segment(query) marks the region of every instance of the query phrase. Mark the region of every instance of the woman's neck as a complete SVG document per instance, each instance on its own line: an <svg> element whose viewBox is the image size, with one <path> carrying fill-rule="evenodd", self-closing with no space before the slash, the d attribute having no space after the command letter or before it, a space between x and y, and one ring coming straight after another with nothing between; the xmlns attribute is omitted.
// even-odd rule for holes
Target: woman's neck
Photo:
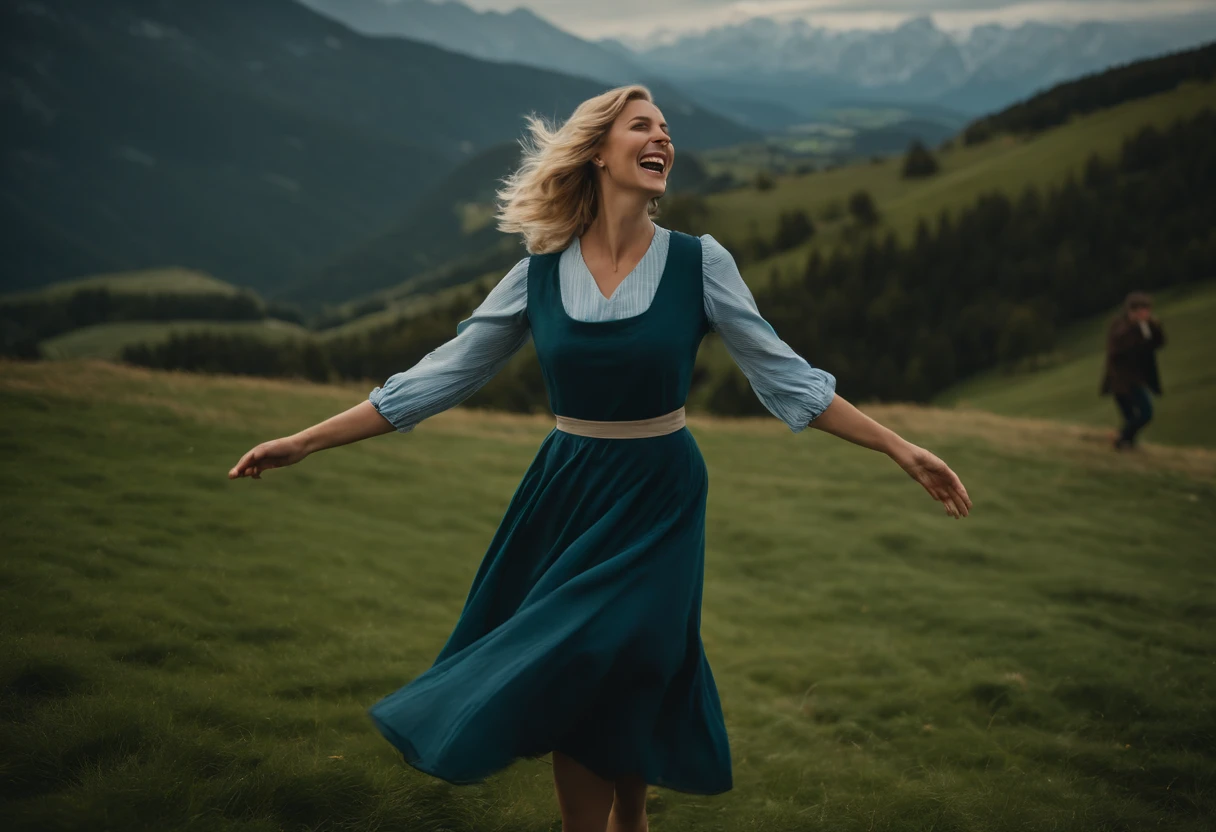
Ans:
<svg viewBox="0 0 1216 832"><path fill-rule="evenodd" d="M630 258L638 249L644 249L649 245L655 231L648 210L650 199L649 195L635 191L625 191L612 187L610 183L600 183L605 186L600 189L596 216L580 237L580 244L585 248L589 243L595 251L615 265Z"/></svg>

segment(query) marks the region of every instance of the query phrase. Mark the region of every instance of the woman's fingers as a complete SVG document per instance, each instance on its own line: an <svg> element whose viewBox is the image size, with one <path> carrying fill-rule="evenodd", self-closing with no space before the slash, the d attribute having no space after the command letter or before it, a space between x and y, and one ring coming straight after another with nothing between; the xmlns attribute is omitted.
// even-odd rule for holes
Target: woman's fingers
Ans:
<svg viewBox="0 0 1216 832"><path fill-rule="evenodd" d="M952 471L950 471L951 485L954 492L958 497L961 504L965 505L967 509L970 509L972 504L966 489L957 475Z"/></svg>
<svg viewBox="0 0 1216 832"><path fill-rule="evenodd" d="M259 471L258 460L260 449L256 447L242 456L237 464L229 473L229 478L239 478L243 476L251 475L257 478Z"/></svg>
<svg viewBox="0 0 1216 832"><path fill-rule="evenodd" d="M231 468L229 472L229 478L239 478L242 474L243 471L248 464L253 452L252 450L247 452L239 459L238 463Z"/></svg>
<svg viewBox="0 0 1216 832"><path fill-rule="evenodd" d="M968 516L973 504L959 477L940 459L930 454L918 464L906 469L912 476L937 501L941 502L947 514L957 519Z"/></svg>
<svg viewBox="0 0 1216 832"><path fill-rule="evenodd" d="M961 501L955 493L947 487L943 489L943 502L947 507L951 515L956 518L960 517L962 513Z"/></svg>

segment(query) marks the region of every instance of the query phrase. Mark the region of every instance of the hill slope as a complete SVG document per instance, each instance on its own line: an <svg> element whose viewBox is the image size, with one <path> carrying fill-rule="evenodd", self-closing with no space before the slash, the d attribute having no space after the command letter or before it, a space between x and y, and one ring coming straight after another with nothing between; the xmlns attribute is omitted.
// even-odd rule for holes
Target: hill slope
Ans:
<svg viewBox="0 0 1216 832"><path fill-rule="evenodd" d="M1113 399L1096 395L1104 358L1105 331L1113 312L1070 328L1043 368L1009 374L995 370L948 390L936 399L937 403L1007 415L1063 420L1088 424L1113 426L1120 423ZM1216 348L1212 324L1216 317L1216 282L1158 295L1154 310L1166 328L1167 344L1158 354L1164 394L1156 403L1154 421L1145 430L1144 437L1159 442L1216 447L1216 371L1212 361Z"/></svg>
<svg viewBox="0 0 1216 832"><path fill-rule="evenodd" d="M1014 196L1027 186L1041 187L1061 182L1069 173L1078 174L1092 152L1111 159L1127 137L1146 125L1161 127L1211 106L1216 97L1216 83L1185 85L1176 90L1076 118L1069 124L1028 137L1004 137L970 147L959 146L936 154L942 170L930 179L903 179L901 157L807 175L778 178L772 190L745 189L709 196L710 213L701 229L730 247L741 247L753 229L770 237L783 210L803 209L818 225L817 235L811 242L743 267L749 282L766 280L774 268L784 274L800 274L811 249L829 250L841 242L849 224L843 214L848 197L857 190L869 191L880 213L879 235L889 229L905 240L912 239L918 219L935 220L942 210L957 210L987 191L998 191Z"/></svg>
<svg viewBox="0 0 1216 832"><path fill-rule="evenodd" d="M258 481L227 481L225 471L253 444L322 419L362 399L367 390L142 372L94 362L0 363L0 535L0 693L1 797L11 828L199 829L232 830L317 828L489 830L553 829L557 813L548 761L523 761L483 784L454 789L409 769L372 728L364 709L428 667L454 624L490 537L551 421L456 410L433 418L408 437L386 436L326 452ZM1067 828L1202 831L1216 809L1212 789L1216 733L1211 629L1216 581L1207 552L1216 509L1216 453L1150 448L1139 458L1115 455L1066 426L921 409L883 408L875 416L936 450L956 468L976 502L971 518L952 523L910 479L880 456L811 430L793 437L777 420L691 420L711 473L702 631L730 734L735 790L712 800L655 788L648 803L654 826L669 832L827 827L853 832Z"/></svg>
<svg viewBox="0 0 1216 832"><path fill-rule="evenodd" d="M209 271L224 279L263 290L283 286L337 252L402 217L421 193L473 152L519 137L523 113L567 114L584 99L603 91L603 83L529 67L482 61L413 40L365 37L291 0L219 0L205 4L151 0L47 0L41 3L5 4L0 12L0 59L17 92L0 102L6 128L0 147L11 161L1 192L0 290L31 287L84 273L176 264ZM681 108L691 142L712 146L755 137L754 131L686 102Z"/></svg>

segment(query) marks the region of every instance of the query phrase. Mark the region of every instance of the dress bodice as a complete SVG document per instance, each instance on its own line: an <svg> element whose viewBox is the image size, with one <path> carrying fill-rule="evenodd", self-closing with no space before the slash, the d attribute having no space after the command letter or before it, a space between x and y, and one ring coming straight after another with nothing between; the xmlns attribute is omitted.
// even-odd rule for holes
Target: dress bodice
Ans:
<svg viewBox="0 0 1216 832"><path fill-rule="evenodd" d="M711 327L704 310L701 242L699 238L672 231L665 261L653 298L644 311L628 317L602 321L578 321L567 312L563 300L560 267L561 252L532 256L528 265L528 293L527 316L554 414L582 419L615 421L645 419L668 413L685 405L699 344Z"/></svg>

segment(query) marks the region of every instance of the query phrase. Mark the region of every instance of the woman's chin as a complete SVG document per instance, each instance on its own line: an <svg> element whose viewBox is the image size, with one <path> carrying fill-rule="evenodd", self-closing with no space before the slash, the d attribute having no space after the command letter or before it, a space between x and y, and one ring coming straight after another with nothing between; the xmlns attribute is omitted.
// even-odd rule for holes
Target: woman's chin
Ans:
<svg viewBox="0 0 1216 832"><path fill-rule="evenodd" d="M657 182L644 182L641 189L651 198L655 198L662 197L666 192L667 187L665 179Z"/></svg>

